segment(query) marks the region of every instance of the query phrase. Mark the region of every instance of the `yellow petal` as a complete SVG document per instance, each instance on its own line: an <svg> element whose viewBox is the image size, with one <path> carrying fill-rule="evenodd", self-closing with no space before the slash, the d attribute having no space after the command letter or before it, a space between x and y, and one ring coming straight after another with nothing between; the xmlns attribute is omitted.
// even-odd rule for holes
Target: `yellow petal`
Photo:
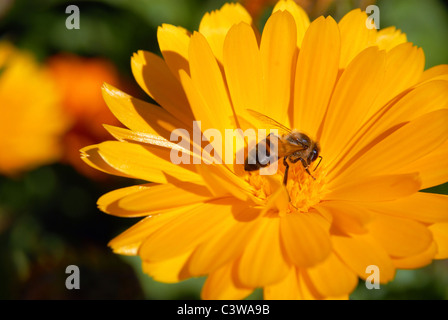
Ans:
<svg viewBox="0 0 448 320"><path fill-rule="evenodd" d="M392 260L396 268L401 269L415 269L423 267L430 264L434 258L437 252L437 245L433 241L428 248L424 251L416 255L401 258L397 258L393 257Z"/></svg>
<svg viewBox="0 0 448 320"><path fill-rule="evenodd" d="M201 182L201 178L193 171L193 167L186 164L175 165L170 160L170 150L165 148L158 148L154 146L143 146L138 144L114 141L107 141L98 145L98 152L105 162L120 172L138 179L161 183L167 183L168 179L167 175L173 176L183 181Z"/></svg>
<svg viewBox="0 0 448 320"><path fill-rule="evenodd" d="M175 184L157 185L149 185L136 192L124 196L119 200L117 205L121 208L131 211L141 212L144 211L148 212L172 208L185 205L203 202L213 197L206 187L187 182L175 181ZM175 199L175 203L173 203L173 199Z"/></svg>
<svg viewBox="0 0 448 320"><path fill-rule="evenodd" d="M234 269L233 264L228 264L215 271L208 276L201 293L201 298L205 300L233 300L242 299L249 295L253 290L253 288L249 288L236 284L234 280Z"/></svg>
<svg viewBox="0 0 448 320"><path fill-rule="evenodd" d="M197 205L187 206L169 210L161 214L146 217L110 241L108 245L112 248L115 253L126 255L136 255L143 241L154 232L168 225L171 221L197 207Z"/></svg>
<svg viewBox="0 0 448 320"><path fill-rule="evenodd" d="M252 236L245 244L245 248L238 265L238 279L245 285L249 287L259 287L272 284L282 280L288 273L290 269L290 265L286 262L284 258L280 241L279 227L279 219L263 217L252 223L257 223L257 227Z"/></svg>
<svg viewBox="0 0 448 320"><path fill-rule="evenodd" d="M376 40L376 30L366 28L367 14L359 9L355 9L346 14L339 23L339 27L341 36L341 51L340 68L346 68L349 63L362 51L369 46L373 45Z"/></svg>
<svg viewBox="0 0 448 320"><path fill-rule="evenodd" d="M228 31L232 26L241 22L244 22L250 25L252 22L252 18L243 6L238 3L227 3L222 6L222 8L205 14L202 19L199 26L199 32L204 35L210 45L213 52L218 61L222 62L224 40Z"/></svg>
<svg viewBox="0 0 448 320"><path fill-rule="evenodd" d="M236 175L223 165L218 165L212 164L210 165L198 165L197 169L202 178L212 194L216 197L231 194L236 198L247 202L250 198L255 201L258 200L252 195L253 189L247 182Z"/></svg>
<svg viewBox="0 0 448 320"><path fill-rule="evenodd" d="M406 34L402 33L398 28L397 30L394 26L382 29L377 32L376 41L375 41L378 46L381 50L391 50L395 47L407 42L407 39Z"/></svg>
<svg viewBox="0 0 448 320"><path fill-rule="evenodd" d="M297 213L295 214L288 214L280 219L280 229L282 242L289 260L295 265L301 267L308 267L313 266L323 261L331 253L331 244L329 234L319 223L314 220L319 219L323 219L316 215L312 215L304 213Z"/></svg>
<svg viewBox="0 0 448 320"><path fill-rule="evenodd" d="M155 105L143 101L130 96L108 84L104 84L102 89L104 99L109 108L121 123L133 131L138 132L160 135L166 139L170 139L171 132L175 129L185 127L185 124L178 120L165 110ZM188 128L190 128L193 123L190 123Z"/></svg>
<svg viewBox="0 0 448 320"><path fill-rule="evenodd" d="M183 70L189 75L188 51L190 36L187 30L181 27L166 24L162 24L157 31L157 38L161 52L166 63L173 74L180 81L179 70Z"/></svg>
<svg viewBox="0 0 448 320"><path fill-rule="evenodd" d="M420 82L424 82L441 76L447 76L448 74L448 64L441 64L443 65L438 65L433 67L429 69L424 71L419 80Z"/></svg>
<svg viewBox="0 0 448 320"><path fill-rule="evenodd" d="M352 233L365 233L368 231L366 227L371 220L373 215L372 213L361 206L349 201L322 201L314 208L318 211L324 214L326 213L332 215L332 233L336 234L340 233L348 235Z"/></svg>
<svg viewBox="0 0 448 320"><path fill-rule="evenodd" d="M189 272L193 275L199 275L213 272L231 261L236 260L240 256L244 249L244 245L252 236L256 230L258 224L252 221L255 217L259 216L259 209L254 209L245 207L242 211L235 213L239 216L235 217L233 221L225 225L219 230L207 241L199 245L192 255L189 264ZM248 222L245 219L250 219ZM238 219L244 219L241 221Z"/></svg>
<svg viewBox="0 0 448 320"><path fill-rule="evenodd" d="M232 101L236 114L244 113L246 109L259 110L263 104L261 83L262 79L261 63L257 40L252 27L245 23L239 23L230 29L224 42L224 50L223 63L227 82Z"/></svg>
<svg viewBox="0 0 448 320"><path fill-rule="evenodd" d="M135 194L147 189L150 184L145 185L138 185L114 190L103 195L98 199L97 204L99 209L103 212L118 216L127 217L135 217L146 216L150 213L146 212L140 212L132 211L122 208L118 205L118 201L123 198L127 196Z"/></svg>
<svg viewBox="0 0 448 320"><path fill-rule="evenodd" d="M179 256L161 261L153 262L146 261L142 261L142 266L143 272L149 275L156 281L167 283L176 283L186 279L191 276L184 271L184 267L186 264L191 253L190 251Z"/></svg>
<svg viewBox="0 0 448 320"><path fill-rule="evenodd" d="M368 226L370 233L386 251L390 256L399 257L403 257L412 256L424 252L431 244L433 239L431 234L427 227L420 223L412 220L379 214L378 213Z"/></svg>
<svg viewBox="0 0 448 320"><path fill-rule="evenodd" d="M380 51L374 46L363 51L352 61L339 79L334 90L328 109L327 116L324 123L322 135L320 139L322 154L326 159L327 163L332 161L341 150L341 146L347 145L354 134L362 125L368 112L374 100L377 95L384 75L385 61L385 53Z"/></svg>
<svg viewBox="0 0 448 320"><path fill-rule="evenodd" d="M264 300L294 300L301 299L301 294L299 290L297 274L296 268L291 268L286 277L282 280L274 284L264 287Z"/></svg>
<svg viewBox="0 0 448 320"><path fill-rule="evenodd" d="M403 43L390 50L386 55L386 69L385 74L379 94L374 103L367 116L374 114L378 110L393 98L403 91L411 87L417 83L423 72L425 63L425 59L423 50L412 45L412 43Z"/></svg>
<svg viewBox="0 0 448 320"><path fill-rule="evenodd" d="M273 10L273 12L280 11L287 11L293 16L297 30L296 29L297 37L297 45L300 49L304 36L310 24L309 18L307 14L295 1L289 0L279 0Z"/></svg>
<svg viewBox="0 0 448 320"><path fill-rule="evenodd" d="M261 65L263 76L262 91L265 105L262 113L282 123L286 123L287 119L287 112L290 105L292 88L291 81L297 58L296 35L296 29L294 20L291 14L286 11L277 11L270 16L264 28L260 45Z"/></svg>
<svg viewBox="0 0 448 320"><path fill-rule="evenodd" d="M403 96L397 101L387 105L381 109L365 123L354 139L357 143L347 145L344 151L340 153L338 160L331 172L329 172L329 177L337 175L340 170L345 170L345 165L349 162L356 158L362 149L379 139L384 138L392 132L391 127L397 129L405 123L414 120L419 117L433 111L448 107L448 81L436 80L419 85L408 93ZM417 168L422 168L426 166L420 166ZM405 173L410 171L401 171Z"/></svg>
<svg viewBox="0 0 448 320"><path fill-rule="evenodd" d="M304 300L320 300L324 298L316 289L309 276L305 271L305 269L298 269L297 271L297 275L299 290L301 298L299 299Z"/></svg>
<svg viewBox="0 0 448 320"><path fill-rule="evenodd" d="M326 111L328 103L334 88L338 73L340 49L340 37L338 27L335 21L330 17L326 19L322 17L315 20L308 29L302 44L297 63L295 76L294 89L294 116L293 127L316 137L317 131L320 126Z"/></svg>
<svg viewBox="0 0 448 320"><path fill-rule="evenodd" d="M438 110L424 115L406 124L386 137L379 137L374 145L371 145L369 149L354 160L353 164L347 168L347 167L339 174L335 181L346 179L353 176L359 177L373 174L378 175L390 173L400 172L402 167L426 155L440 147L448 138L448 110ZM420 168L413 168L412 172L416 172Z"/></svg>
<svg viewBox="0 0 448 320"><path fill-rule="evenodd" d="M414 194L420 190L421 182L418 174L414 173L414 174L391 175L375 176L358 179L353 176L346 179L344 184L334 185L334 189L325 195L325 200L340 200L363 201L387 201L396 199Z"/></svg>
<svg viewBox="0 0 448 320"><path fill-rule="evenodd" d="M182 114L179 118L184 120L185 123L191 123L194 119L187 99L180 83L176 77L171 72L164 60L158 56L150 52L140 50L134 54L131 60L131 65L133 74L138 84L158 103L171 114L175 116Z"/></svg>
<svg viewBox="0 0 448 320"><path fill-rule="evenodd" d="M366 268L371 265L374 265L378 267L380 271L380 283L386 283L393 279L395 274L395 268L390 258L382 247L372 239L370 235L366 234L367 235L351 235L350 237L336 236L332 236L332 241L334 250L341 260L361 278L366 279L370 274L366 273Z"/></svg>
<svg viewBox="0 0 448 320"><path fill-rule="evenodd" d="M205 129L213 128L219 130L222 134L227 129L232 129L234 126L233 117L233 113L224 82L223 76L220 70L217 62L206 39L202 34L196 32L191 36L189 51L189 58L191 77L193 87L197 90L196 94L202 97L203 103L197 105L194 103L197 99L193 99L191 89L186 88L189 101L191 102L195 119L203 121L202 126ZM184 82L181 71L182 84Z"/></svg>
<svg viewBox="0 0 448 320"><path fill-rule="evenodd" d="M448 222L444 222L440 223L436 223L430 226L429 228L432 233L437 246L437 254L435 255L435 259L447 259L448 257Z"/></svg>
<svg viewBox="0 0 448 320"><path fill-rule="evenodd" d="M148 133L133 131L126 129L118 127L107 125L103 125L106 130L115 138L120 141L125 142L133 142L152 145L184 152L192 155L196 157L200 157L200 156L183 147L182 145L174 143L160 136ZM191 137L182 135L182 137L187 140Z"/></svg>
<svg viewBox="0 0 448 320"><path fill-rule="evenodd" d="M427 155L420 158L397 170L397 172L409 172L414 171L418 168L420 176L422 180L422 184L421 189L433 187L445 183L448 179L448 140L435 150Z"/></svg>
<svg viewBox="0 0 448 320"><path fill-rule="evenodd" d="M392 201L382 202L366 202L362 205L375 212L419 221L427 223L444 222L448 222L448 195L434 194L422 192L419 192L412 195Z"/></svg>
<svg viewBox="0 0 448 320"><path fill-rule="evenodd" d="M215 200L201 204L177 217L167 225L148 236L142 245L139 252L143 259L149 261L159 261L175 257L195 248L200 244L214 237L215 233L224 228L233 221L232 209L233 209L232 203L227 197L220 200Z"/></svg>
<svg viewBox="0 0 448 320"><path fill-rule="evenodd" d="M345 265L335 253L331 253L324 262L314 267L305 270L316 289L323 297L335 297L350 294L356 287L358 283L358 278L356 274Z"/></svg>
<svg viewBox="0 0 448 320"><path fill-rule="evenodd" d="M89 165L94 168L100 171L113 175L127 177L131 177L131 176L120 171L116 169L110 165L100 156L99 151L99 145L92 145L84 148L80 150L81 154L81 159Z"/></svg>

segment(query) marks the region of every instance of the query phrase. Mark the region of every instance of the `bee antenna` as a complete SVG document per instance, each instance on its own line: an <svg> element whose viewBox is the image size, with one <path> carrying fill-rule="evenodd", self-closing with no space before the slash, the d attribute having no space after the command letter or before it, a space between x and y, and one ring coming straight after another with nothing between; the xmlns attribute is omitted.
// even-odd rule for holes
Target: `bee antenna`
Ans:
<svg viewBox="0 0 448 320"><path fill-rule="evenodd" d="M313 172L317 169L320 164L322 160L322 156L317 157L320 159L317 165L314 169Z"/></svg>

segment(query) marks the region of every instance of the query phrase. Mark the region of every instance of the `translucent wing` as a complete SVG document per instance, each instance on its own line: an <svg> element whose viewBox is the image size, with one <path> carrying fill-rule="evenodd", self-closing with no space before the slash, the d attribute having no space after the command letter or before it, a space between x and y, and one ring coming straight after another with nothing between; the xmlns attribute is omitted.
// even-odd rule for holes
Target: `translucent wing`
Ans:
<svg viewBox="0 0 448 320"><path fill-rule="evenodd" d="M291 129L290 129L271 118L254 110L250 109L246 109L249 114L254 118L258 120L260 124L264 126L265 127L261 127L258 129L277 129L280 136L291 133Z"/></svg>

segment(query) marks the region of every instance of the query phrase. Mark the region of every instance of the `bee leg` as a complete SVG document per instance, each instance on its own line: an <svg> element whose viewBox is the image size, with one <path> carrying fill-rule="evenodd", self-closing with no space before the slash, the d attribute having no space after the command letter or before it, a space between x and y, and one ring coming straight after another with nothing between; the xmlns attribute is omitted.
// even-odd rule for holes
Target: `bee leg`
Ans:
<svg viewBox="0 0 448 320"><path fill-rule="evenodd" d="M283 184L285 187L286 188L288 176L289 164L287 162L287 157L284 157L283 160L283 164L285 165L285 169L283 181ZM294 208L297 209L291 202L291 199L289 194L288 192L288 197L289 201Z"/></svg>
<svg viewBox="0 0 448 320"><path fill-rule="evenodd" d="M283 181L284 186L286 187L287 183L288 176L289 164L287 162L287 157L284 157L283 160L283 164L285 165L285 169Z"/></svg>
<svg viewBox="0 0 448 320"><path fill-rule="evenodd" d="M308 174L315 180L317 179L311 174L311 172L310 172L308 167L309 167L305 160L301 158L299 158L301 161L303 166Z"/></svg>

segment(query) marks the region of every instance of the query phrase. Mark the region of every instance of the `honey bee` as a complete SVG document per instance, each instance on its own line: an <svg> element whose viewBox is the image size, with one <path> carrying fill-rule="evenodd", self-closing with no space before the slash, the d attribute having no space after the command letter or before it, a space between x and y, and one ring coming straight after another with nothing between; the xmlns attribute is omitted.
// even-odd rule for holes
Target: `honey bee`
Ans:
<svg viewBox="0 0 448 320"><path fill-rule="evenodd" d="M249 151L245 162L244 171L254 171L267 166L271 163L282 158L285 169L283 183L286 187L288 177L289 163L294 164L300 161L308 174L315 180L309 169L310 165L317 159L321 159L313 171L317 169L322 159L320 155L320 148L319 144L308 137L307 135L296 130L292 130L286 127L269 117L252 110L247 110L252 116L268 127L278 129L280 134L276 139L270 139L275 135L272 133L256 145L253 149ZM278 150L278 154L271 154L270 146L273 141L277 141ZM267 151L260 155L258 151L259 147L263 147Z"/></svg>

